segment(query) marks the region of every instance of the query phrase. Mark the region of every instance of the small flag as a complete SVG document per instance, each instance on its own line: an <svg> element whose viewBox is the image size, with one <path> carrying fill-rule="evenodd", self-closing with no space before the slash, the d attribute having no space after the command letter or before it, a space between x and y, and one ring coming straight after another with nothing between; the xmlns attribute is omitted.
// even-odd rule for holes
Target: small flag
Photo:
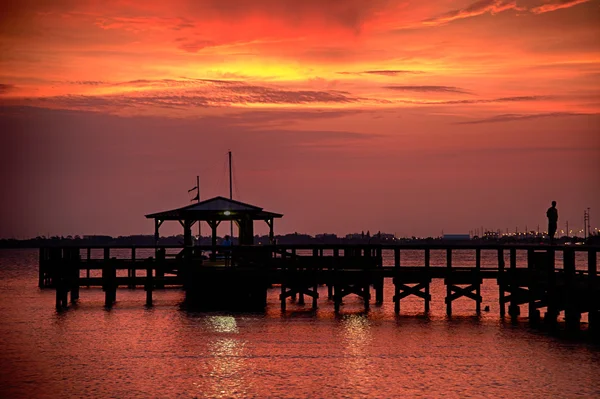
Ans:
<svg viewBox="0 0 600 399"><path fill-rule="evenodd" d="M188 193L192 191L197 189L197 186L192 187L194 188L188 190Z"/></svg>
<svg viewBox="0 0 600 399"><path fill-rule="evenodd" d="M190 200L191 201L199 201L199 195L198 193L195 197Z"/></svg>

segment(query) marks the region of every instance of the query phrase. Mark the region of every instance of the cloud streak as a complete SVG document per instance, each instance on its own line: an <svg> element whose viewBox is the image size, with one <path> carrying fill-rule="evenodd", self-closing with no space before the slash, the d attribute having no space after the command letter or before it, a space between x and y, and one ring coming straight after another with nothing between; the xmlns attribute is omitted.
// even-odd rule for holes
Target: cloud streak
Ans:
<svg viewBox="0 0 600 399"><path fill-rule="evenodd" d="M544 13L572 7L581 4L589 2L589 0L554 0L540 6L530 9L531 13L540 14Z"/></svg>
<svg viewBox="0 0 600 399"><path fill-rule="evenodd" d="M3 94L5 94L15 89L15 86L11 84L4 84L0 83L0 95Z"/></svg>
<svg viewBox="0 0 600 399"><path fill-rule="evenodd" d="M337 74L348 75L371 75L392 76L396 76L416 74L420 74L424 73L423 71L409 70L366 70L368 71L351 72L345 71L341 72L337 72Z"/></svg>
<svg viewBox="0 0 600 399"><path fill-rule="evenodd" d="M422 21L423 24L433 26L445 24L457 20L477 16L488 13L494 14L513 9L518 9L516 1L512 0L479 0L463 8L453 10L432 18Z"/></svg>
<svg viewBox="0 0 600 399"><path fill-rule="evenodd" d="M582 116L595 115L593 114L582 113L564 112L552 112L548 113L528 114L503 114L494 116L487 118L468 121L458 122L454 124L461 125L468 125L479 124L494 123L509 122L520 121L544 118L569 117L578 116Z"/></svg>
<svg viewBox="0 0 600 399"><path fill-rule="evenodd" d="M383 88L398 91L418 92L451 93L466 94L470 94L469 92L463 89L456 87L450 86L428 85L393 85L389 86L386 86Z"/></svg>
<svg viewBox="0 0 600 399"><path fill-rule="evenodd" d="M134 110L141 111L155 107L169 109L189 110L199 107L223 107L241 105L277 105L344 104L355 103L366 99L353 96L347 92L335 90L294 90L249 84L242 82L197 79L177 80L166 79L162 80L138 80L109 84L134 88L147 88L148 90L138 90L128 91L118 94L81 95L77 94L42 97L31 97L19 100L18 105L40 106L47 108L59 108L113 112L125 110ZM4 103L8 105L15 105L15 99Z"/></svg>

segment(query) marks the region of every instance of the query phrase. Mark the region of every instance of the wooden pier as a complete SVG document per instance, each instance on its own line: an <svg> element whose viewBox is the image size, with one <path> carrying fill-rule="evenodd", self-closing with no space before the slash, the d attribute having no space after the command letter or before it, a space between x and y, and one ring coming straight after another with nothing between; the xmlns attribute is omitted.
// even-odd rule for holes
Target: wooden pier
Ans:
<svg viewBox="0 0 600 399"><path fill-rule="evenodd" d="M309 297L313 308L317 308L319 299L318 286L327 285L328 298L338 312L345 296L357 295L363 299L365 310L369 309L373 291L375 304L384 302L384 282L390 279L394 286L393 300L396 313L400 313L402 300L412 295L423 299L425 313L430 309L430 285L433 279L442 279L446 287L446 313L451 316L453 300L464 297L473 300L475 313L481 313L481 286L484 279L495 279L499 288L500 315L516 318L522 305L527 306L531 323L542 322L540 311L544 309L543 322L556 325L559 313L564 311L566 324L571 328L579 326L582 313L588 313L589 329L599 328L600 292L597 265L598 246L570 246L430 243L410 245L298 245L238 246L221 248L221 257L207 259L200 255L205 251L214 251L214 246L200 247L69 247L40 249L39 287L56 289L56 307L61 308L68 306L69 292L71 302L79 301L80 287L101 287L105 293L105 306L110 307L116 300L118 287L134 288L145 287L147 305L151 307L153 291L169 286L180 287L186 291L186 301L207 309L235 309L239 308L264 309L268 287L280 285L281 308L284 312L289 298L294 298L300 305ZM422 251L423 265L403 265L403 253ZM456 263L456 251L474 253L475 263L468 265ZM495 267L482 266L482 251L491 251L498 257ZM432 264L432 251L445 251L445 264ZM517 267L517 252L526 253L526 266ZM587 259L586 265L575 265L576 252ZM562 255L562 264L558 264L556 255ZM383 265L384 252L388 260L394 259Z"/></svg>

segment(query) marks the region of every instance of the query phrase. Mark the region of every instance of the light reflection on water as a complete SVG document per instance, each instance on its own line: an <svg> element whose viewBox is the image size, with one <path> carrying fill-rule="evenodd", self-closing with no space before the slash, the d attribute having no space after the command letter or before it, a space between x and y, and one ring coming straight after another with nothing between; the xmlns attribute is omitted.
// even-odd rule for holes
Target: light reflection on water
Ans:
<svg viewBox="0 0 600 399"><path fill-rule="evenodd" d="M428 316L422 315L422 300L402 302L403 316L396 317L393 312L391 284L386 285L385 303L364 314L361 300L353 297L345 299L341 315L335 315L323 287L317 312L293 303L282 316L278 304L278 289L269 293L267 312L260 314L198 313L179 309L184 294L178 290L156 291L156 307L144 309L144 290L119 289L115 308L109 311L103 309L103 292L98 289L82 289L80 305L61 313L54 312L54 292L37 290L37 251L0 251L0 397L19 398L93 397L98 398L263 398L363 397L486 398L594 398L600 391L600 352L597 346L560 339L529 329L525 323L514 325L500 321L497 312L497 287L494 282L483 289L484 303L492 305L492 311L475 318L473 301L457 301L453 319L444 317L444 284L432 286L432 313Z"/></svg>

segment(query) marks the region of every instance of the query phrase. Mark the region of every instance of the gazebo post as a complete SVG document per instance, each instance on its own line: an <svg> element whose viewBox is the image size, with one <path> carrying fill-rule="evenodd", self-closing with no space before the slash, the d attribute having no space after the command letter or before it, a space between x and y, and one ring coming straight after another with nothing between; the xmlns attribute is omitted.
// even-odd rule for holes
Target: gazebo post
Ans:
<svg viewBox="0 0 600 399"><path fill-rule="evenodd" d="M156 252L158 249L158 242L160 237L159 234L159 229L162 224L164 221L157 218L155 220L155 232L154 236L155 254L155 258L156 256Z"/></svg>
<svg viewBox="0 0 600 399"><path fill-rule="evenodd" d="M159 219L155 219L155 226L154 243L156 247L158 245L159 237L159 230L160 224L161 224Z"/></svg>
<svg viewBox="0 0 600 399"><path fill-rule="evenodd" d="M216 256L217 238L217 228L220 223L220 221L212 220L207 220L207 222L211 228L212 234L212 253L211 257L213 261L216 260Z"/></svg>
<svg viewBox="0 0 600 399"><path fill-rule="evenodd" d="M184 247L188 247L192 246L192 234L191 230L193 223L191 220L187 219L183 221L184 233Z"/></svg>
<svg viewBox="0 0 600 399"><path fill-rule="evenodd" d="M272 218L268 219L266 221L269 226L269 240L270 244L274 244L274 219Z"/></svg>

